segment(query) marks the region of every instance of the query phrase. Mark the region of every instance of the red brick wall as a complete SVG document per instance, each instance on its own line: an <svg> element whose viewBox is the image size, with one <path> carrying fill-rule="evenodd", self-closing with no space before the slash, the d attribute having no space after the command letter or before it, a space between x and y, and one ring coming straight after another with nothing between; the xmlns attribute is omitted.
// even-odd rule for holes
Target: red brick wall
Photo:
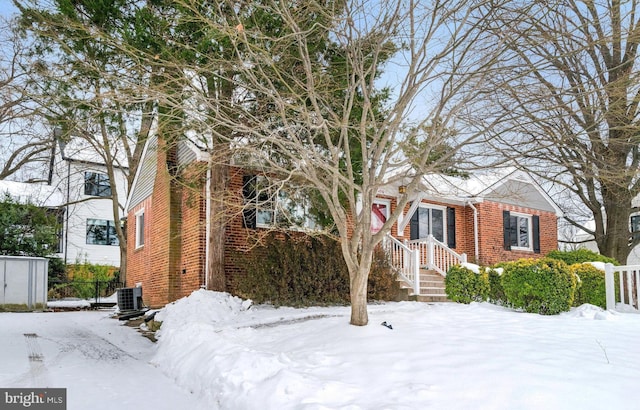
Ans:
<svg viewBox="0 0 640 410"><path fill-rule="evenodd" d="M166 290L168 283L168 276L159 277L161 276L154 277L152 267L150 266L152 261L151 252L154 246L154 241L155 237L151 234L151 222L154 218L153 211L153 202L151 196L139 204L129 212L127 219L127 264L126 287L134 287L138 283L143 283L143 299L148 305L151 301L150 295L155 295L153 299L155 301L160 299L164 288ZM144 230L144 245L136 249L135 244L136 222L135 214L140 210L144 210L145 225Z"/></svg>
<svg viewBox="0 0 640 410"><path fill-rule="evenodd" d="M175 195L177 188L170 180L166 167L161 165L164 158L159 148L158 153L159 164L152 198L148 198L129 213L128 220L128 262L127 287L142 281L145 303L153 307L160 306L184 296L204 285L206 266L206 216L205 183L201 166L189 171L179 190L179 224L173 223L178 237L170 235L171 192ZM455 206L439 202L422 201L429 204L451 207L456 209L456 253L467 253L468 259L484 265L526 257L540 257L557 247L557 219L554 213L491 202L483 202L475 205L478 211L479 239L479 260L475 261L474 230L474 213L472 207L459 205ZM229 220L226 228L225 247L225 269L228 291L235 294L238 283L246 274L238 260L242 258L242 253L258 243L268 231L263 229L244 229L242 217L242 198L243 170L232 166L229 170L230 185ZM540 216L540 231L541 253L504 250L502 210ZM145 246L135 250L135 211L145 208ZM409 239L409 225L399 239ZM396 199L388 196L393 211L396 206ZM393 225L392 234L397 235L397 224Z"/></svg>
<svg viewBox="0 0 640 410"><path fill-rule="evenodd" d="M523 258L537 258L546 255L549 251L557 249L558 244L557 229L557 217L555 213L536 210L528 208L487 201L475 205L478 210L479 220L479 246L480 258L479 263L485 265L491 265L501 261L508 261ZM503 223L503 211L516 212L531 215L538 215L540 219L540 254L530 251L512 251L504 249Z"/></svg>
<svg viewBox="0 0 640 410"><path fill-rule="evenodd" d="M501 261L508 261L523 258L540 257L552 250L557 249L557 218L555 213L536 210L527 208L486 201L478 204L474 204L478 214L478 261L475 256L474 213L472 206L451 205L445 203L423 200L424 204L443 206L454 208L456 213L456 247L452 249L461 254L466 252L468 261L485 265L491 265ZM541 251L538 255L532 251L509 251L504 249L503 238L503 210L507 211L540 216L540 238ZM401 236L397 236L396 226L392 229L392 234L402 240L410 238L410 230L408 224ZM411 215L407 215L410 205L405 208L405 217L410 219ZM395 201L392 201L392 209L395 209Z"/></svg>
<svg viewBox="0 0 640 410"><path fill-rule="evenodd" d="M205 179L202 164L195 164L192 168L183 173L182 181L184 185L181 201L180 252L180 265L179 280L177 280L173 298L177 299L185 296L205 285L206 237L206 224Z"/></svg>
<svg viewBox="0 0 640 410"><path fill-rule="evenodd" d="M171 253L169 237L170 191L170 177L165 164L166 153L162 146L162 140L159 138L159 147L157 151L158 161L158 170L155 177L153 195L131 210L128 215L128 257L127 286L133 286L141 282L143 290L143 300L146 305L153 307L161 306L168 302L171 283L170 266ZM135 212L143 208L145 212L145 245L141 248L135 249L135 232L136 227Z"/></svg>
<svg viewBox="0 0 640 410"><path fill-rule="evenodd" d="M141 282L143 289L143 299L145 304L152 307L158 307L184 296L199 288L204 282L204 267L205 231L203 227L205 219L205 206L201 173L198 169L185 171L178 179L170 175L166 165L167 156L175 155L175 151L165 147L160 138L157 153L158 164L152 196L146 199L128 213L128 246L127 286L131 287ZM142 209L145 213L145 242L143 247L135 249L136 212Z"/></svg>

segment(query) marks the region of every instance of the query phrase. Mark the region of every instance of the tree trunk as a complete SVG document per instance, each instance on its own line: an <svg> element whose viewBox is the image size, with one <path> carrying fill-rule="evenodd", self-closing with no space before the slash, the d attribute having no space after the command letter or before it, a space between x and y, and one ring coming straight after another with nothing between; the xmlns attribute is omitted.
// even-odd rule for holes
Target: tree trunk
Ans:
<svg viewBox="0 0 640 410"><path fill-rule="evenodd" d="M126 281L127 259L127 253L126 244L124 247L120 245L120 268L119 281L126 285Z"/></svg>
<svg viewBox="0 0 640 410"><path fill-rule="evenodd" d="M210 165L209 196L208 200L210 204L209 217L209 229L207 267L207 290L226 292L225 263L226 214L226 206L225 199L227 195L229 180L227 166L213 161ZM213 152L218 152L215 148L226 149L226 147L215 147Z"/></svg>
<svg viewBox="0 0 640 410"><path fill-rule="evenodd" d="M363 326L368 325L367 299L368 287L368 279L373 257L372 247L363 245L358 265L353 267L348 263L350 274L350 288L351 310L351 316L350 325Z"/></svg>
<svg viewBox="0 0 640 410"><path fill-rule="evenodd" d="M605 230L600 235L596 234L601 239L596 241L601 254L615 259L622 264L626 264L628 256L631 250L629 243L630 239L629 221L632 205L628 190L617 190L620 192L614 192L607 190L605 194L604 202L607 215L606 214Z"/></svg>
<svg viewBox="0 0 640 410"><path fill-rule="evenodd" d="M364 326L368 324L367 299L367 286L369 269L363 269L361 266L356 273L352 275L350 282L351 315L350 324L357 326Z"/></svg>

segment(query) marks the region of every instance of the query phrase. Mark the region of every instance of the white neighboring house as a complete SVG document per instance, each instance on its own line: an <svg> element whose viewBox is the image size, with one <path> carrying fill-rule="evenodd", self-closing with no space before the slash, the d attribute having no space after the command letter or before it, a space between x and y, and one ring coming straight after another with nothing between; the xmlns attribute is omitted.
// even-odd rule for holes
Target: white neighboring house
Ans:
<svg viewBox="0 0 640 410"><path fill-rule="evenodd" d="M69 142L58 142L53 149L48 183L62 195L62 204L65 208L61 252L57 255L67 263L85 262L116 266L120 266L120 252L118 239L115 233L115 226L124 215L123 210L127 195L126 166L126 156L114 154L121 161L114 169L118 194L120 214L118 218L114 218L111 196L111 190L107 174L107 169L101 156L84 139L74 138Z"/></svg>

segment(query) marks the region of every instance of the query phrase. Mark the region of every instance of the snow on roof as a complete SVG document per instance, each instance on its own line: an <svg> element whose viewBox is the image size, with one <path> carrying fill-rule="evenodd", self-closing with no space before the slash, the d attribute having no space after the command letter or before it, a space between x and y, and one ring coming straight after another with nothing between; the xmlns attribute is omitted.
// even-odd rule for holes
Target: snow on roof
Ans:
<svg viewBox="0 0 640 410"><path fill-rule="evenodd" d="M6 194L10 195L15 200L20 203L33 203L34 205L48 207L56 207L61 206L64 202L64 198L61 192L54 188L56 187L43 184L18 182L5 180L0 180L0 194L4 196Z"/></svg>
<svg viewBox="0 0 640 410"><path fill-rule="evenodd" d="M60 141L60 147L62 158L68 160L92 163L95 164L105 164L104 156L101 152L104 148L99 145L97 141L89 140L79 137L72 137L67 141ZM122 143L117 141L110 141L111 154L116 161L116 166L128 168L128 156Z"/></svg>
<svg viewBox="0 0 640 410"><path fill-rule="evenodd" d="M475 172L467 177L453 176L438 174L425 176L423 179L425 188L428 193L441 196L463 198L480 196L498 183L507 179L517 179L529 182L522 174L512 167L494 168Z"/></svg>

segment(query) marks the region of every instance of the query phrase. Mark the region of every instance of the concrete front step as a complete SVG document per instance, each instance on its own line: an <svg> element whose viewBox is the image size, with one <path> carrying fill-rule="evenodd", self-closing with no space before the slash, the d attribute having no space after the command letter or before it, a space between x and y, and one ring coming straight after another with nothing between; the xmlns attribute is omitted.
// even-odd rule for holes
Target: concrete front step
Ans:
<svg viewBox="0 0 640 410"><path fill-rule="evenodd" d="M426 302L449 302L446 296L445 289L444 277L434 271L422 269L420 273L420 295L415 295L412 288L408 284L401 280L401 289L396 299L398 301L408 300Z"/></svg>
<svg viewBox="0 0 640 410"><path fill-rule="evenodd" d="M440 303L445 302L452 302L451 300L447 299L446 295L412 295L409 300L420 302Z"/></svg>
<svg viewBox="0 0 640 410"><path fill-rule="evenodd" d="M446 295L444 287L421 287L420 290L420 294L423 295Z"/></svg>

